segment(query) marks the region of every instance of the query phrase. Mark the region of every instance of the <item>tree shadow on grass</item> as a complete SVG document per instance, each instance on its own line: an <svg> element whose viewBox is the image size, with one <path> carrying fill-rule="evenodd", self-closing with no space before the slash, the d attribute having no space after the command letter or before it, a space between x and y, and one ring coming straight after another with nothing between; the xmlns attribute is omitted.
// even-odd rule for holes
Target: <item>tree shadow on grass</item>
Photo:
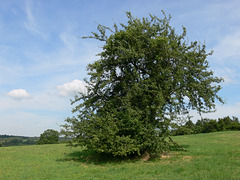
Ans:
<svg viewBox="0 0 240 180"><path fill-rule="evenodd" d="M67 153L63 159L56 160L62 162L71 161L83 163L99 165L103 165L108 163L117 164L125 162L131 162L131 163L139 161L156 161L154 160L158 157L161 157L161 154L158 156L152 156L146 160L146 158L144 154L140 156L136 154L133 154L129 156L124 157L120 156L114 156L110 154L104 153L97 153L93 151L88 150L84 149L86 150L76 151L68 154ZM187 151L186 149L190 146L188 145L181 145L181 146L176 143L172 143L174 144L170 145L169 151ZM161 153L163 154L166 152Z"/></svg>
<svg viewBox="0 0 240 180"><path fill-rule="evenodd" d="M93 151L85 150L81 150L83 151L76 151L65 155L65 158L57 160L58 161L64 162L69 161L73 161L83 163L93 164L98 165L103 165L107 163L111 163L116 164L114 163L129 162L135 162L139 160L140 160L141 157L140 157L135 154L126 157L114 156L110 154L104 153L97 153Z"/></svg>
<svg viewBox="0 0 240 180"><path fill-rule="evenodd" d="M171 145L169 149L171 150L169 151L187 151L187 149L191 146L186 144L184 145Z"/></svg>
<svg viewBox="0 0 240 180"><path fill-rule="evenodd" d="M180 145L174 141L173 141L171 137L169 137L169 144L170 142L169 150L172 151L187 151L187 148L190 146L188 145Z"/></svg>

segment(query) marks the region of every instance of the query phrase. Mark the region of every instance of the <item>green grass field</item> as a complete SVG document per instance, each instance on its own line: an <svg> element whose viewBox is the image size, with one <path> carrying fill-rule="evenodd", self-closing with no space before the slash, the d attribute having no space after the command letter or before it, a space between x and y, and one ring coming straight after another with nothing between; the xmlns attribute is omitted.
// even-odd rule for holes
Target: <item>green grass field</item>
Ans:
<svg viewBox="0 0 240 180"><path fill-rule="evenodd" d="M139 160L109 161L101 161L95 162L90 160L86 161L86 153L82 152L80 148L70 148L62 144L54 145L36 145L30 146L4 147L0 148L0 180L6 180L11 179L16 180L21 179L26 180L45 179L147 179L196 179L222 179L226 180L235 179L240 179L240 131L236 132L222 132L203 134L179 136L172 138L178 143L184 147L187 151L176 151L170 152L159 158L148 161Z"/></svg>

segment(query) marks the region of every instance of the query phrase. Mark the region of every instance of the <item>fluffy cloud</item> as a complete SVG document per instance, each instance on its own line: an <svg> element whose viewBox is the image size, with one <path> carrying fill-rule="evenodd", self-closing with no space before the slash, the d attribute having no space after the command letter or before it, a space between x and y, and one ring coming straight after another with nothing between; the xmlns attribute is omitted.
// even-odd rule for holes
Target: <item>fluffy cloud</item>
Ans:
<svg viewBox="0 0 240 180"><path fill-rule="evenodd" d="M11 98L22 100L20 99L25 99L30 97L30 95L26 90L22 89L15 89L13 90L9 92L8 91L8 96L13 97Z"/></svg>
<svg viewBox="0 0 240 180"><path fill-rule="evenodd" d="M73 93L81 92L85 94L87 93L87 90L85 86L86 86L86 83L77 79L76 79L72 81L64 84L62 85L57 86L58 91L59 89L59 94L63 96L69 96L75 94Z"/></svg>

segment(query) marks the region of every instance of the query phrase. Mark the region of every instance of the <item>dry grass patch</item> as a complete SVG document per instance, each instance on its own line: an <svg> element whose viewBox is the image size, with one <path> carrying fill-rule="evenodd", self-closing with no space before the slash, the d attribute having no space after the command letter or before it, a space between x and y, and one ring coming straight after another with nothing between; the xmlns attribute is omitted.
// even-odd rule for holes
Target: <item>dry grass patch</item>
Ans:
<svg viewBox="0 0 240 180"><path fill-rule="evenodd" d="M182 160L188 161L192 160L192 156L184 156L183 155Z"/></svg>

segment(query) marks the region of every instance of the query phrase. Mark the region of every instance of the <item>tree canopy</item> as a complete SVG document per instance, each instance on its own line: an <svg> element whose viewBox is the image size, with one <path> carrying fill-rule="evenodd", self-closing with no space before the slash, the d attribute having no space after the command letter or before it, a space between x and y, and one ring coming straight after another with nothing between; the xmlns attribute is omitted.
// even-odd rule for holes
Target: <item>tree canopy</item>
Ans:
<svg viewBox="0 0 240 180"><path fill-rule="evenodd" d="M103 42L102 52L98 54L99 60L92 63L87 66L88 74L90 78L86 80L88 92L87 94L80 94L71 102L77 106L72 111L78 115L66 119L65 130L62 132L73 138L72 142L78 145L84 145L91 150L122 156L126 156L133 153L141 154L147 151L148 153L163 151L167 146L166 138L169 134L169 127L171 122L180 115L191 109L198 111L200 113L206 113L215 110L215 104L216 100L223 101L217 94L221 87L219 83L223 80L215 76L209 68L207 57L213 53L207 53L204 44L197 42L188 42L186 39L186 28L183 26L183 31L179 36L174 29L170 25L171 16L167 17L163 11L164 17L161 19L152 15L148 18L144 18L140 19L132 16L130 12L126 13L128 19L127 24L114 25L112 29L102 25L98 25L98 33L93 33L88 38L93 38Z"/></svg>
<svg viewBox="0 0 240 180"><path fill-rule="evenodd" d="M48 129L46 130L40 135L40 139L37 142L37 144L54 144L58 143L59 139L59 132L52 129Z"/></svg>

